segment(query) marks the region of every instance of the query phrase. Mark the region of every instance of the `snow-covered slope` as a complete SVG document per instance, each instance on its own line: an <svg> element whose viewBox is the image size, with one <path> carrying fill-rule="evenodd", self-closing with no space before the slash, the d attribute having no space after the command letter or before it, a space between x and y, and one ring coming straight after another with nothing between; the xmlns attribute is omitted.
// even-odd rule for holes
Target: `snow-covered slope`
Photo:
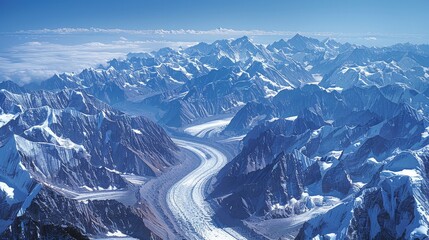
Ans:
<svg viewBox="0 0 429 240"><path fill-rule="evenodd" d="M303 226L297 238L304 239L315 238L324 239L336 236L339 239L373 239L422 238L428 235L428 181L426 168L429 164L427 154L428 138L427 99L416 91L408 88L404 89L404 85L392 85L380 89L376 87L354 87L339 93L335 91L331 92L315 86L283 91L273 99L271 107L259 108L263 112L247 110L247 114L239 114L251 118L263 115L270 116L252 129L243 140L243 147L240 153L222 169L217 178L216 186L212 194L232 217L244 219L251 217L258 217L263 219L288 218L299 219L299 215L322 209L320 216L308 221L295 223ZM290 235L299 233L290 231Z"/></svg>
<svg viewBox="0 0 429 240"><path fill-rule="evenodd" d="M149 53L131 53L124 59L113 59L104 66L85 69L81 72L57 74L39 84L31 84L21 87L11 82L0 83L0 174L0 195L4 208L1 227L12 224L4 237L23 232L22 225L35 232L48 226L63 234L88 232L92 236L128 235L142 238L155 237L145 227L137 234L136 226L142 223L140 210L130 209L117 199L112 202L92 203L91 198L70 198L92 190L94 196L106 196L105 190L127 192L132 184L125 175L157 176L178 162L175 156L176 147L160 127L143 117L132 117L112 108L109 104L144 112L160 123L202 137L225 135L234 139L244 135L241 152L219 173L212 195L233 217L267 219L286 218L298 220L293 225L294 232L307 219L323 214L305 224L297 237L304 238L406 238L420 237L427 234L427 159L429 99L429 46L402 44L380 48L339 43L332 39L319 40L297 34L289 40L281 40L265 46L245 37L198 44L186 49L165 48ZM68 204L71 216L61 226L48 218L58 217L58 212L46 208L46 203L56 204L59 209ZM104 212L114 207L127 221L119 221ZM220 121L219 114L234 118ZM331 216L337 216L337 222L328 221ZM92 224L91 218L103 219Z"/></svg>
<svg viewBox="0 0 429 240"><path fill-rule="evenodd" d="M178 162L175 155L177 147L160 127L143 117L132 117L114 109L81 91L65 90L56 93L44 91L18 94L2 89L0 93L0 191L2 208L0 231L3 232L19 216L17 228L27 227L39 231L45 221L57 224L53 219L64 214L70 218L67 224L84 234L104 234L111 230L117 230L114 225L100 225L99 229L80 228L78 222L72 219L83 208L91 215L95 209L71 200L61 194L67 190L80 192L122 189L127 189L130 184L123 174L133 174L143 176L157 176ZM50 211L43 206L65 204L60 212ZM23 229L9 229L7 234L14 236L20 232L29 233ZM82 221L93 222L92 216L86 216ZM38 195L39 190L48 195L43 198ZM31 211L25 211L29 206L33 206ZM38 213L36 217L31 215Z"/></svg>
<svg viewBox="0 0 429 240"><path fill-rule="evenodd" d="M319 239L335 237L341 239L347 238L352 239L424 239L428 237L429 231L428 200L427 151L426 147L420 150L399 152L396 156L389 157L386 163L367 185L360 191L325 214L315 218L306 223L298 234L297 239L305 239L312 238Z"/></svg>
<svg viewBox="0 0 429 240"><path fill-rule="evenodd" d="M370 48L339 43L332 39L321 40L297 35L286 41L282 39L267 46L257 44L246 36L238 39L220 40L210 43L200 43L185 49L174 50L170 48L165 48L149 53L131 53L124 59L113 59L104 67L86 69L79 73L71 73L57 74L38 85L30 84L27 88L58 90L70 88L75 89L83 89L88 93L110 104L144 101L145 105L155 106L155 115L161 123L174 127L182 126L212 115L237 112L243 104L253 101L260 102L273 97L283 89L297 88L309 83L318 84L328 89L344 89L356 86L370 86L375 85L379 87L390 84L402 83L406 86L424 92L429 78L429 51L425 45L398 45L382 48Z"/></svg>

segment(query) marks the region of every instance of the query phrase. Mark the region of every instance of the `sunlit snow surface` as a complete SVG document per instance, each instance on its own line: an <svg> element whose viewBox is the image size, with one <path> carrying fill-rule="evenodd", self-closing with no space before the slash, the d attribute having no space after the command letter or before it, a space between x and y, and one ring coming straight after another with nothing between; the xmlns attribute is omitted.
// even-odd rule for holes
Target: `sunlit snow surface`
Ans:
<svg viewBox="0 0 429 240"><path fill-rule="evenodd" d="M210 178L214 176L227 162L226 156L221 152L211 147L197 143L175 139L175 143L180 147L189 150L198 156L201 160L200 165L194 170L174 185L172 186L167 195L167 202L182 231L187 234L186 239L245 239L231 228L220 228L214 223L212 219L215 214L209 203L205 201L205 190Z"/></svg>
<svg viewBox="0 0 429 240"><path fill-rule="evenodd" d="M13 119L15 115L11 114L0 114L0 127L4 126L6 124L11 120Z"/></svg>
<svg viewBox="0 0 429 240"><path fill-rule="evenodd" d="M124 234L120 231L118 230L114 232L108 232L106 235L106 236L111 237L124 237L128 236Z"/></svg>
<svg viewBox="0 0 429 240"><path fill-rule="evenodd" d="M6 183L2 182L0 182L0 191L3 191L6 195L6 199L8 202L9 204L14 198L14 191L15 189L11 187Z"/></svg>
<svg viewBox="0 0 429 240"><path fill-rule="evenodd" d="M183 130L187 133L193 136L199 137L201 138L206 137L210 137L221 132L230 122L232 118L233 117L229 117L227 118L211 121L201 124L192 126L185 129Z"/></svg>
<svg viewBox="0 0 429 240"><path fill-rule="evenodd" d="M240 136L236 136L220 140L218 141L222 143L237 142L242 141L243 139L246 135L238 135Z"/></svg>

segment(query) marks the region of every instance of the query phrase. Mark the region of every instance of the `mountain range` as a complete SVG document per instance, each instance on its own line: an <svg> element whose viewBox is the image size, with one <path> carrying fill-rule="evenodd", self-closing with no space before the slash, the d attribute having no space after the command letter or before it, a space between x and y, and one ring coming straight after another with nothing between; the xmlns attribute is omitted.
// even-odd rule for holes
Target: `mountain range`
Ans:
<svg viewBox="0 0 429 240"><path fill-rule="evenodd" d="M148 53L130 53L123 59L113 59L105 66L85 69L81 72L57 74L41 82L20 86L10 81L0 82L0 201L3 207L0 213L0 231L5 238L29 238L35 234L48 238L65 238L106 237L120 234L141 239L160 238L151 230L157 218L140 199L138 187L149 179L155 179L181 164L179 149L166 132L184 133L186 129L214 119L226 117L230 120L215 134L206 134L204 140L222 145L226 140L242 138L241 143L229 144L226 148L234 148L234 155L212 181L207 198L233 219L239 221L264 238L336 239L426 239L429 234L429 150L429 45L398 44L388 47L368 47L338 42L333 39L318 40L297 34L289 40L280 40L268 45L258 44L247 37L197 44L185 49L164 48ZM289 220L295 224L278 229L271 223ZM91 195L118 194L114 199L96 200Z"/></svg>

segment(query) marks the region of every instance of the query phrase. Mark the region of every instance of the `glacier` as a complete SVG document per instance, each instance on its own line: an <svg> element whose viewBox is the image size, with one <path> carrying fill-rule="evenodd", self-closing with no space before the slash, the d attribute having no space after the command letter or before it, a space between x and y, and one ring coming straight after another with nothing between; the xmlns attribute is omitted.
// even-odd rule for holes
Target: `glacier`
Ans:
<svg viewBox="0 0 429 240"><path fill-rule="evenodd" d="M48 238L100 238L177 239L182 238L323 239L426 239L429 234L428 196L429 140L429 45L398 44L387 47L368 47L338 42L332 39L319 40L298 34L290 39L262 45L247 37L220 40L177 49L165 48L145 53L129 53L125 59L112 59L107 64L85 69L78 73L59 73L41 82L20 86L11 81L0 82L0 201L3 207L0 213L0 231L3 238L29 237L36 234Z"/></svg>

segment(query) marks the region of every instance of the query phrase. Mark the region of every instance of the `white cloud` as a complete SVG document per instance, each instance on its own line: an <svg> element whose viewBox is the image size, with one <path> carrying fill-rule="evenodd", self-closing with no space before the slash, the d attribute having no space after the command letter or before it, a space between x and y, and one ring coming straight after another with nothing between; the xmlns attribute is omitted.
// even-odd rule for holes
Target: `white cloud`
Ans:
<svg viewBox="0 0 429 240"><path fill-rule="evenodd" d="M0 80L12 80L19 83L27 83L33 81L38 81L46 79L56 73L69 72L78 72L89 67L95 67L108 61L114 58L121 58L130 52L145 52L150 51L164 47L178 48L180 46L186 47L195 44L194 42L149 41L127 41L122 39L119 41L115 41L108 43L92 42L70 45L45 42L29 42L15 46L0 54Z"/></svg>
<svg viewBox="0 0 429 240"><path fill-rule="evenodd" d="M245 35L252 36L273 36L277 39L294 35L296 33L277 31L247 30L237 30L222 28L210 30L193 30L189 29L169 30L158 29L151 30L106 29L100 28L58 28L54 29L25 30L14 33L2 33L11 36L19 36L23 39L33 39L30 41L15 45L7 49L0 49L0 80L11 80L22 83L44 80L56 73L69 72L78 72L85 68L98 66L114 58L124 57L128 52L146 52L165 47L176 47L181 46L185 47L195 44L195 41L212 41L223 38L231 38ZM77 39L78 43L70 44L64 44ZM109 39L118 39L105 43ZM103 42L99 42L101 38Z"/></svg>
<svg viewBox="0 0 429 240"><path fill-rule="evenodd" d="M375 41L378 39L376 37L371 36L363 38L368 41Z"/></svg>
<svg viewBox="0 0 429 240"><path fill-rule="evenodd" d="M100 28L57 28L53 29L25 30L13 33L0 33L0 37L6 36L14 42L13 46L5 49L0 47L0 80L12 80L23 83L45 79L56 73L69 72L78 72L87 67L95 67L113 58L123 57L130 52L141 52L154 50L163 47L168 47L189 46L201 41L208 42L224 38L233 38L245 35L252 37L257 42L267 44L282 38L289 38L297 33L293 31L241 30L222 28L207 30L194 30L190 29L168 30L159 29L155 30L106 29ZM341 42L348 42L360 44L383 45L409 41L413 39L426 43L428 36L416 35L391 35L372 33L343 33L321 32L298 32L303 35L320 39L331 38ZM15 40L27 41L23 43L15 43ZM74 40L74 44L69 43Z"/></svg>
<svg viewBox="0 0 429 240"><path fill-rule="evenodd" d="M208 41L224 38L231 38L245 35L252 36L275 36L279 38L294 35L290 32L251 30L237 30L222 28L210 30L193 30L189 29L169 30L158 29L154 30L105 29L101 28L57 28L53 29L24 30L12 34L8 33L3 34L31 39L31 41L15 45L7 49L0 49L0 80L11 80L22 83L44 80L56 73L69 72L78 72L87 67L95 67L112 59L123 57L130 52L142 52L154 50L163 47L176 47L181 46L185 47L195 44L195 41ZM76 40L80 43L64 44L72 40ZM105 43L108 39L119 39ZM71 35L76 36L71 39ZM99 42L101 38L103 42Z"/></svg>
<svg viewBox="0 0 429 240"><path fill-rule="evenodd" d="M130 36L144 36L148 38L183 36L195 37L200 36L212 36L212 38L224 38L229 36L233 37L246 35L249 36L259 37L268 36L279 38L287 38L299 33L305 36L319 38L333 38L335 39L349 41L353 43L363 40L367 41L370 40L372 41L384 39L389 39L394 42L397 43L406 39L413 39L417 43L427 43L428 34L405 34L368 33L351 33L329 32L312 32L290 31L260 30L256 29L250 30L241 30L225 28L220 28L205 30L181 29L172 30L158 29L143 29L139 30L112 28L92 28L61 28L49 29L49 28L29 30L24 30L12 33L13 34L22 35L45 36L57 35L86 34L103 35L101 34L111 35L120 34L120 37L124 38Z"/></svg>
<svg viewBox="0 0 429 240"><path fill-rule="evenodd" d="M73 34L90 33L121 34L144 35L235 35L250 35L254 36L263 35L288 35L295 34L294 32L282 31L276 31L254 30L237 30L224 28L220 28L209 30L195 30L189 29L167 30L162 29L148 30L140 30L118 29L90 28L62 28L50 29L44 28L46 29L28 30L24 30L16 32L22 34Z"/></svg>

